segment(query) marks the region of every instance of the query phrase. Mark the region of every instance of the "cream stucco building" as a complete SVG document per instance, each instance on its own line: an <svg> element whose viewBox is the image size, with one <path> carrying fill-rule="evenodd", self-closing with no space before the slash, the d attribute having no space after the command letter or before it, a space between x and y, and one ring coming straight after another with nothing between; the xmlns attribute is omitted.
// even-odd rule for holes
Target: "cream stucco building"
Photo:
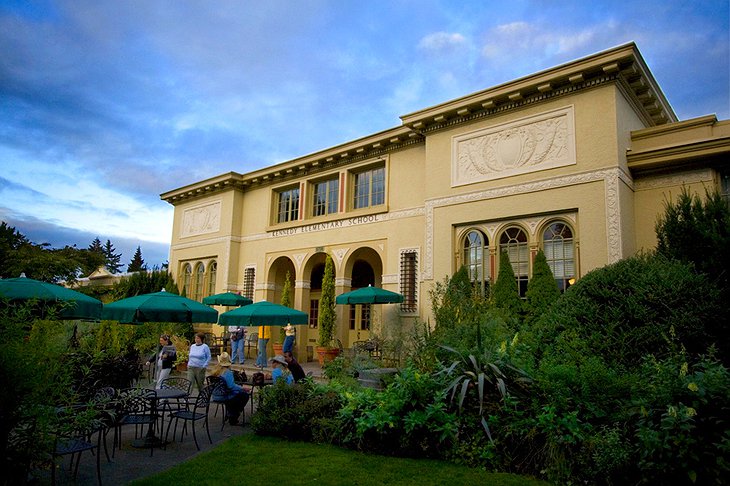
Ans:
<svg viewBox="0 0 730 486"><path fill-rule="evenodd" d="M531 274L533 256L542 248L562 289L589 271L655 246L654 226L666 200L686 185L704 195L704 187L718 187L728 194L730 123L708 116L679 122L636 46L631 43L403 116L400 126L247 174L232 172L166 192L160 196L175 207L169 263L174 276L192 299L230 289L259 300L279 301L287 271L294 282L294 306L309 313L311 326L300 326L296 351L309 359L317 336L316 321L325 255L330 254L335 262L337 294L370 284L404 294L405 303L370 309L366 306L338 306L338 336L346 347L387 326L406 326L415 319L430 320L429 289L465 264L474 282L485 287L495 280L500 250L506 249L523 293Z"/></svg>

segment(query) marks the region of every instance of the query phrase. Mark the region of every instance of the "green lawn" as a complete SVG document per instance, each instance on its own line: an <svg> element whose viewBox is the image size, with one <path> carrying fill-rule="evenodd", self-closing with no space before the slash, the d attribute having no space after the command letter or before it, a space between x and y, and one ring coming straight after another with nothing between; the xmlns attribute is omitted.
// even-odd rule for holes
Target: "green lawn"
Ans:
<svg viewBox="0 0 730 486"><path fill-rule="evenodd" d="M395 458L365 454L336 447L297 442L288 442L273 438L246 434L230 439L215 449L200 455L165 472L131 483L135 485L158 485L162 486L238 484L274 484L278 482L288 485L310 484L323 485L382 485L386 484L409 485L478 484L485 486L494 485L547 485L547 483L512 474L494 474L437 460Z"/></svg>

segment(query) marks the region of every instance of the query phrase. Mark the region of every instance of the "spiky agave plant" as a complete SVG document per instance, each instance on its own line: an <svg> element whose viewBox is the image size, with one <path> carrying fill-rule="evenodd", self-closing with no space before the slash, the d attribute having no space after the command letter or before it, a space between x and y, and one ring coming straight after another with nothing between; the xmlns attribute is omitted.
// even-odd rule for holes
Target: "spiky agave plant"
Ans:
<svg viewBox="0 0 730 486"><path fill-rule="evenodd" d="M440 347L454 356L450 364L444 366L438 373L451 378L448 382L446 392L451 403L457 403L460 413L464 408L469 394L469 390L475 390L478 398L480 422L491 442L492 440L491 433L483 413L486 400L492 390L496 390L499 394L499 400L503 401L509 394L507 382L519 389L531 381L529 375L524 371L513 366L494 354L484 350L476 353L462 352L449 346L441 345Z"/></svg>

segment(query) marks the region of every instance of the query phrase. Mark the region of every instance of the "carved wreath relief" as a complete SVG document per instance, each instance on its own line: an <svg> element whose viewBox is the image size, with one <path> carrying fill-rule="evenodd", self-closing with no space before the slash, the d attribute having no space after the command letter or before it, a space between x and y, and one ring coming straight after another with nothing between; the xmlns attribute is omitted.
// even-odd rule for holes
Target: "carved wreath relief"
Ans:
<svg viewBox="0 0 730 486"><path fill-rule="evenodd" d="M181 237L185 237L215 232L219 231L220 223L221 202L219 201L214 203L185 210L183 216L182 233Z"/></svg>
<svg viewBox="0 0 730 486"><path fill-rule="evenodd" d="M575 156L573 118L572 108L567 108L538 116L456 137L453 140L452 182L454 186L495 179L523 173L574 164Z"/></svg>

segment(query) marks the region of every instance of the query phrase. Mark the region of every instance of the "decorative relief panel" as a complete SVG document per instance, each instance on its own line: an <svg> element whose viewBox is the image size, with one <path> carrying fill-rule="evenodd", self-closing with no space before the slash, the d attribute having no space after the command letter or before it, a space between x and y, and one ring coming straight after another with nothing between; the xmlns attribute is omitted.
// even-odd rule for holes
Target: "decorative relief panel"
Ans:
<svg viewBox="0 0 730 486"><path fill-rule="evenodd" d="M182 223L181 237L187 237L217 232L220 230L221 201L217 201L205 205L187 209L183 212Z"/></svg>
<svg viewBox="0 0 730 486"><path fill-rule="evenodd" d="M576 158L573 106L565 108L522 119L511 123L489 128L458 136L452 139L452 186L458 186L552 168L575 164Z"/></svg>

